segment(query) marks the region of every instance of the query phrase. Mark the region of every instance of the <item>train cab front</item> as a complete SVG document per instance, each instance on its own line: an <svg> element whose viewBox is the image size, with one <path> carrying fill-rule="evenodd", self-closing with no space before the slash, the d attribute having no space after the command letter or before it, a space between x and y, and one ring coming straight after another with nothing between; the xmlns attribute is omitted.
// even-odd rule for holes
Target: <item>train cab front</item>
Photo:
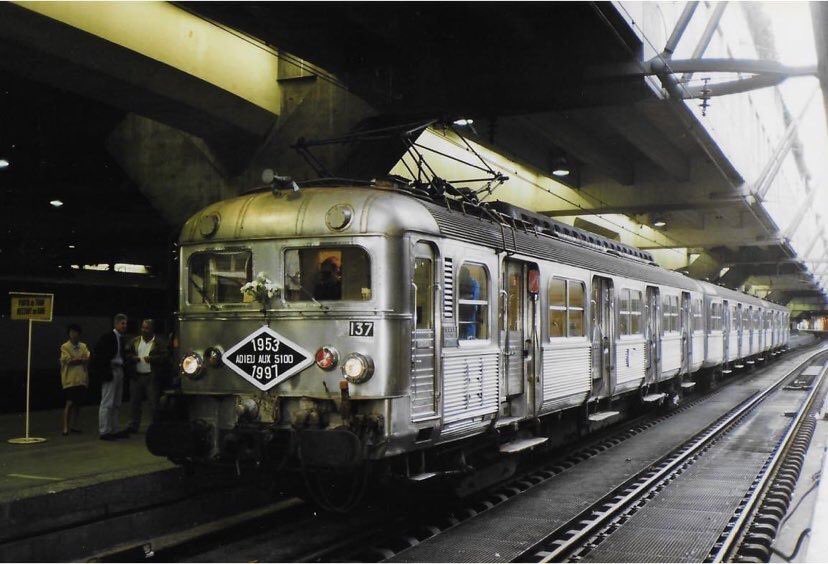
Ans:
<svg viewBox="0 0 828 564"><path fill-rule="evenodd" d="M401 369L387 360L404 358L397 338L400 322L387 314L388 281L376 275L374 255L394 255L387 238L365 240L297 242L253 241L228 247L194 246L182 250L182 280L187 281L182 296L179 322L181 390L165 398L146 439L149 451L174 461L272 468L349 468L382 455L387 434L389 402L401 393L391 387L389 375Z"/></svg>

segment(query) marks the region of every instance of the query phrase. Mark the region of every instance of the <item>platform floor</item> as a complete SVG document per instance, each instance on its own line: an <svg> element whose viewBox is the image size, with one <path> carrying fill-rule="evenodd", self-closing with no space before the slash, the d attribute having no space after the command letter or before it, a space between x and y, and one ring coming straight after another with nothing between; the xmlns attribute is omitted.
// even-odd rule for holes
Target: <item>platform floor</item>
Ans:
<svg viewBox="0 0 828 564"><path fill-rule="evenodd" d="M146 449L143 432L118 441L102 441L98 439L97 423L98 411L97 406L86 406L81 410L79 424L82 434L62 435L62 410L55 410L32 412L29 435L47 438L45 443L26 445L9 444L8 439L25 435L24 414L0 414L0 504L13 499L41 495L101 482L120 479L171 468L172 464L165 459L151 455ZM121 408L122 427L126 425L126 410Z"/></svg>

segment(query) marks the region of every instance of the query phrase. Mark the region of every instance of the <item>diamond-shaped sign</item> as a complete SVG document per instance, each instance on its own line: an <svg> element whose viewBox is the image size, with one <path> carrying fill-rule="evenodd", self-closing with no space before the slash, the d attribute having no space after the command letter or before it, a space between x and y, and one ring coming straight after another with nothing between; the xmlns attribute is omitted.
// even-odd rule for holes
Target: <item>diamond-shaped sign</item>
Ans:
<svg viewBox="0 0 828 564"><path fill-rule="evenodd" d="M226 351L223 358L225 364L245 379L260 389L265 391L280 383L314 363L312 354L293 342L278 334L266 326L263 326Z"/></svg>

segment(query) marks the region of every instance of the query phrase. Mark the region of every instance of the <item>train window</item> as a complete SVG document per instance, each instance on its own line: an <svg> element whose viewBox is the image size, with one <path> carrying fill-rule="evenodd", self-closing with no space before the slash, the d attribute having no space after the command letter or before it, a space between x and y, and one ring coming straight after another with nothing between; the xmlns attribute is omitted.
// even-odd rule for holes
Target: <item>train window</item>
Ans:
<svg viewBox="0 0 828 564"><path fill-rule="evenodd" d="M242 294L240 290L245 283L252 281L253 274L252 255L251 251L210 251L191 254L188 265L188 301L192 304L226 304L241 303L248 301L247 296Z"/></svg>
<svg viewBox="0 0 828 564"><path fill-rule="evenodd" d="M285 251L285 296L287 301L369 301L372 296L370 268L370 258L364 249L351 246L292 249Z"/></svg>
<svg viewBox="0 0 828 564"><path fill-rule="evenodd" d="M710 331L717 331L722 330L723 325L722 322L722 304L714 302L710 304L710 314L709 325Z"/></svg>
<svg viewBox="0 0 828 564"><path fill-rule="evenodd" d="M619 319L619 331L621 335L637 335L642 333L642 291L626 289L620 290Z"/></svg>
<svg viewBox="0 0 828 564"><path fill-rule="evenodd" d="M677 332L679 329L679 301L677 296L663 295L662 298L662 330L664 333L671 332Z"/></svg>
<svg viewBox="0 0 828 564"><path fill-rule="evenodd" d="M417 288L416 301L416 329L433 329L433 269L432 260L428 258L416 258L415 263L414 282Z"/></svg>
<svg viewBox="0 0 828 564"><path fill-rule="evenodd" d="M489 290L488 273L483 265L471 263L464 263L460 269L458 283L458 313L459 335L462 340L488 339L488 300Z"/></svg>
<svg viewBox="0 0 828 564"><path fill-rule="evenodd" d="M522 323L523 315L522 311L523 279L522 273L519 266L517 271L513 271L512 268L508 268L507 279L507 330L512 331L523 331Z"/></svg>
<svg viewBox="0 0 828 564"><path fill-rule="evenodd" d="M566 281L562 279L553 278L550 282L548 298L549 298L549 338L562 337L566 337Z"/></svg>
<svg viewBox="0 0 828 564"><path fill-rule="evenodd" d="M581 337L585 335L584 323L585 299L585 287L583 283L571 280L567 281L568 291L568 337Z"/></svg>
<svg viewBox="0 0 828 564"><path fill-rule="evenodd" d="M693 330L697 332L703 331L702 301L701 297L696 299L693 299L691 305L693 321Z"/></svg>
<svg viewBox="0 0 828 564"><path fill-rule="evenodd" d="M564 337L581 337L585 335L584 319L585 315L585 287L583 283L578 281L553 278L550 282L548 295L549 305L549 338Z"/></svg>

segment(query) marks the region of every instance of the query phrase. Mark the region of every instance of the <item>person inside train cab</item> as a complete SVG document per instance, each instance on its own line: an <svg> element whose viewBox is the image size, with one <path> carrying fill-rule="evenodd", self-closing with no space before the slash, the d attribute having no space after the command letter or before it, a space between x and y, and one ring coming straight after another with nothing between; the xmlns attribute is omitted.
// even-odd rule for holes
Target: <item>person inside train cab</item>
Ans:
<svg viewBox="0 0 828 564"><path fill-rule="evenodd" d="M321 262L319 270L318 281L314 288L314 298L318 300L340 300L342 296L342 280L341 263L339 258L335 256L329 256Z"/></svg>

